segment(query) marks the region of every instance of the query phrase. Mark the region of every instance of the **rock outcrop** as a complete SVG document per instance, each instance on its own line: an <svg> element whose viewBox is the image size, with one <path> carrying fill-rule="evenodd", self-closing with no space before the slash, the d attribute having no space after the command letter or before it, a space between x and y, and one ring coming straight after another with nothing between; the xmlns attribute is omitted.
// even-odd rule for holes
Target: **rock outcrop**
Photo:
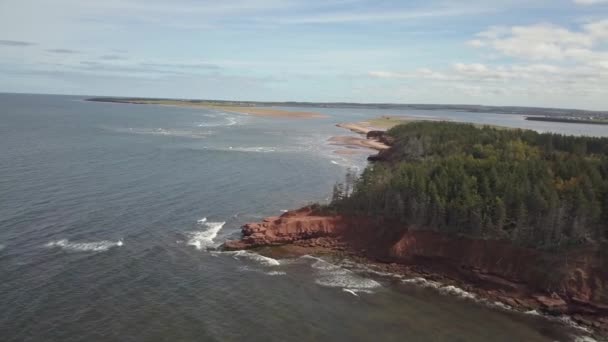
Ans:
<svg viewBox="0 0 608 342"><path fill-rule="evenodd" d="M415 266L431 273L466 283L495 300L524 309L540 309L551 314L571 314L581 322L605 329L608 325L608 270L606 258L601 255L599 249L590 248L558 254L543 253L539 251L517 247L503 241L480 240L452 237L441 233L425 230L419 230L370 218L337 216L319 213L316 207L310 206L294 211L288 212L278 217L270 217L258 223L250 223L243 226L241 240L225 242L224 248L233 250L269 246L296 244L307 246L324 245L329 248L345 245L349 252L376 262Z"/></svg>

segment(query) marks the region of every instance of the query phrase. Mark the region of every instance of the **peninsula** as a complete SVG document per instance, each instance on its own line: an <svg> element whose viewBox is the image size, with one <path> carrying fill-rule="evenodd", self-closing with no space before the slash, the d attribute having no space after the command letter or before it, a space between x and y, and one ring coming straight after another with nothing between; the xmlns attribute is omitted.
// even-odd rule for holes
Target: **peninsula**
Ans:
<svg viewBox="0 0 608 342"><path fill-rule="evenodd" d="M527 130L509 130L446 122L411 122L393 127L386 134L391 146L379 152L359 177L349 174L344 183L336 184L330 204L316 204L243 226L241 240L225 242L224 249L266 248L271 245L291 253L308 254L331 253L362 259L383 270L415 277L420 276L459 286L485 299L523 311L537 310L552 315L569 315L578 323L606 332L608 326L608 139L542 134Z"/></svg>

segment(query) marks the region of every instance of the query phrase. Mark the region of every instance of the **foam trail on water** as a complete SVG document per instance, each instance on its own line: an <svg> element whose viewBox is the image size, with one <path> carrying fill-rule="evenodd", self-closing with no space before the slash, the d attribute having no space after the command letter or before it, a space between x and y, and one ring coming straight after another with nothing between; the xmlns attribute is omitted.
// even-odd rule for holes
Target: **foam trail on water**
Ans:
<svg viewBox="0 0 608 342"><path fill-rule="evenodd" d="M343 291L351 294L357 297L358 297L358 295L355 291L351 289L345 289L347 288L343 289Z"/></svg>
<svg viewBox="0 0 608 342"><path fill-rule="evenodd" d="M190 234L190 238L186 244L196 247L196 249L201 250L208 247L215 247L214 239L222 228L226 222L208 222L206 217L197 221L199 225L203 225L206 229L201 231L191 232Z"/></svg>
<svg viewBox="0 0 608 342"><path fill-rule="evenodd" d="M278 260L247 251L243 250L239 250L239 251L230 252L226 252L227 254L231 254L236 258L245 258L250 260L255 261L265 266L278 266L281 264Z"/></svg>
<svg viewBox="0 0 608 342"><path fill-rule="evenodd" d="M66 239L60 239L62 240L52 241L44 245L45 247L50 248L60 248L68 251L79 252L101 252L109 250L110 248L123 246L123 241L121 240L115 241L117 242L104 240L95 242L71 242Z"/></svg>
<svg viewBox="0 0 608 342"><path fill-rule="evenodd" d="M326 261L322 259L306 255L302 257L302 258L315 260L310 266L316 271L318 277L315 281L316 284L321 286L339 288L348 293L357 295L357 293L373 293L372 289L381 287L381 284L374 280L363 277L352 271Z"/></svg>

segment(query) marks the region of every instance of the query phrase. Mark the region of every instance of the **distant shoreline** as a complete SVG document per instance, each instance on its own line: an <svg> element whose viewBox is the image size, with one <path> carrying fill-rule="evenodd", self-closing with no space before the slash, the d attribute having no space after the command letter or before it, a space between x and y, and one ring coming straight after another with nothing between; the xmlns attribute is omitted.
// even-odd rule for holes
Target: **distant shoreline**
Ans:
<svg viewBox="0 0 608 342"><path fill-rule="evenodd" d="M564 123L587 124L604 125L608 125L608 120L594 119L572 118L548 117L539 117L531 116L526 118L526 120L533 121L556 122Z"/></svg>
<svg viewBox="0 0 608 342"><path fill-rule="evenodd" d="M145 105L152 105L187 108L219 110L239 114L263 117L298 119L303 119L326 118L326 116L320 113L305 111L291 111L279 109L262 107L222 103L210 101L169 100L161 99L157 100L153 99L131 99L109 98L90 98L85 101Z"/></svg>
<svg viewBox="0 0 608 342"><path fill-rule="evenodd" d="M156 98L112 97L90 97L87 101L130 103L136 101L173 101L222 106L255 107L300 107L309 108L313 107L322 108L342 108L365 109L421 110L445 110L478 113L508 114L563 117L565 116L580 117L604 117L608 118L608 111L589 110L568 108L556 108L509 106L471 105L463 104L420 104L386 103L363 103L341 102L306 102L286 101L282 102L270 101L239 101L184 99Z"/></svg>

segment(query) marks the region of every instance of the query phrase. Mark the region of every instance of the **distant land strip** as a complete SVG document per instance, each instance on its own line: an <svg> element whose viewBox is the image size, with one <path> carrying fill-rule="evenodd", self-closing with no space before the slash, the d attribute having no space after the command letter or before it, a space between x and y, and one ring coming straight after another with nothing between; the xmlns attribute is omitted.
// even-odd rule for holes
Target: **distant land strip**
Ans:
<svg viewBox="0 0 608 342"><path fill-rule="evenodd" d="M531 116L526 118L526 120L535 121L555 122L566 123L590 124L604 125L608 125L608 119L604 118L605 119L599 118L575 118L553 117L537 117Z"/></svg>
<svg viewBox="0 0 608 342"><path fill-rule="evenodd" d="M283 102L236 101L218 100L177 99L163 98L143 98L121 97L96 97L87 99L89 101L105 102L128 103L140 103L164 101L178 102L182 105L188 104L197 105L224 106L249 107L306 107L329 108L353 108L376 109L419 110L446 110L479 113L514 114L536 116L552 116L586 118L591 117L608 118L608 111L595 111L575 109L546 108L534 107L508 106L465 105L457 104L409 104L379 103L319 102L295 102L291 101Z"/></svg>

